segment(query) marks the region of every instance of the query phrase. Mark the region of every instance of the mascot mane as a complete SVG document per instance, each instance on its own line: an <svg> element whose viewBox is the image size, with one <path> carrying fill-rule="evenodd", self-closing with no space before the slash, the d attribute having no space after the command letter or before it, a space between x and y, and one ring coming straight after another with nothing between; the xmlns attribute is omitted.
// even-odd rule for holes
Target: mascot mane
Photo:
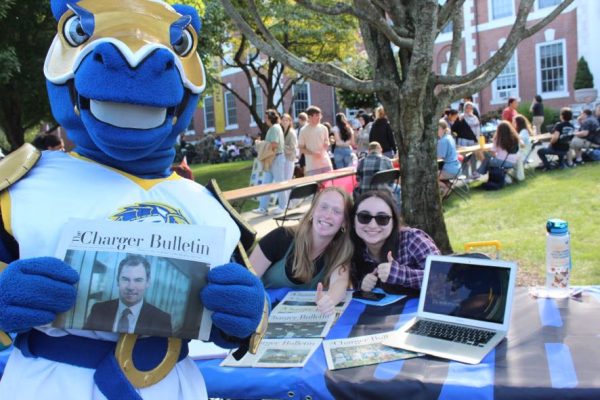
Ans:
<svg viewBox="0 0 600 400"><path fill-rule="evenodd" d="M51 4L53 13L58 22L58 32L47 55L44 68L52 111L56 119L66 130L78 154L98 162L144 178L163 177L167 175L174 156L174 145L178 135L189 125L205 82L204 70L196 49L201 24L195 8L182 5L171 6L159 0L86 0L76 1L52 0Z"/></svg>

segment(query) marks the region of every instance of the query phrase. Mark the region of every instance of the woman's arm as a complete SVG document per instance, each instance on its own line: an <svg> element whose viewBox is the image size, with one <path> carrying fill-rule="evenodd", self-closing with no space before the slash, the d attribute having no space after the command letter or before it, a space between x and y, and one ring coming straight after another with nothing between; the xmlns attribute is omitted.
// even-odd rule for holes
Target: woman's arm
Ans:
<svg viewBox="0 0 600 400"><path fill-rule="evenodd" d="M250 262L256 272L257 276L260 278L272 264L270 260L266 257L259 244L257 244L249 257Z"/></svg>
<svg viewBox="0 0 600 400"><path fill-rule="evenodd" d="M349 285L349 266L339 266L331 273L329 287L327 292L321 292L317 289L317 297L316 301L318 310L324 314L332 314L336 305L344 299ZM322 289L322 282L318 284Z"/></svg>

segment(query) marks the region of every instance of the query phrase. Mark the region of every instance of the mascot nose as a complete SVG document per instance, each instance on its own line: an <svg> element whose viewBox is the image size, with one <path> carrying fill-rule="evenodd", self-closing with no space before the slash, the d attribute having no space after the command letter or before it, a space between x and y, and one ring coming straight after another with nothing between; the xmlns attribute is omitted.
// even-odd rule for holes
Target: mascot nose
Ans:
<svg viewBox="0 0 600 400"><path fill-rule="evenodd" d="M175 67L174 59L172 54L168 50L159 48L146 55L143 60L134 61L134 65L130 65L129 63L117 47L109 43L101 43L94 48L92 56L93 61L98 64L111 71L124 71L131 68L137 67L140 63L144 63L144 69L148 72L157 74L161 74L172 71Z"/></svg>

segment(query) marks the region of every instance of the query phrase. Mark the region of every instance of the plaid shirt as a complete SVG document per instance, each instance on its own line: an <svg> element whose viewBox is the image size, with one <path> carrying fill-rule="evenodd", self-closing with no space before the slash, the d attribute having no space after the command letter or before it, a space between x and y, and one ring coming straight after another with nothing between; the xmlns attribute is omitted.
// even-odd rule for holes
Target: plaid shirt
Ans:
<svg viewBox="0 0 600 400"><path fill-rule="evenodd" d="M431 238L423 231L415 228L403 227L400 230L398 249L391 266L390 273L386 283L411 288L420 289L423 277L426 259L428 255L437 255L441 254L439 250ZM366 261L371 262L377 265L378 263L368 252L366 248L364 255Z"/></svg>
<svg viewBox="0 0 600 400"><path fill-rule="evenodd" d="M369 190L372 177L376 172L393 168L391 160L379 153L375 152L370 152L365 158L361 159L357 167L357 171L356 173L359 184L360 193L363 193Z"/></svg>

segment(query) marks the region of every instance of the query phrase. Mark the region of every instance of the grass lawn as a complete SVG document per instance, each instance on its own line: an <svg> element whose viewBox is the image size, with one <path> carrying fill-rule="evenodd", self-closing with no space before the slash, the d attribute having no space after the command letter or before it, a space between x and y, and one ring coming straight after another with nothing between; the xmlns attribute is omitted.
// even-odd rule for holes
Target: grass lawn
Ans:
<svg viewBox="0 0 600 400"><path fill-rule="evenodd" d="M445 219L453 248L458 252L462 250L465 242L500 239L502 246L501 259L518 261L520 272L520 283L527 284L534 282L541 284L545 281L545 257L546 240L545 223L548 218L559 218L568 221L571 236L572 284L600 284L600 235L598 231L600 219L600 162L560 171L540 172L520 183L510 185L499 191L489 192L477 187L472 187L470 200L465 202L454 196L446 206Z"/></svg>
<svg viewBox="0 0 600 400"><path fill-rule="evenodd" d="M211 178L215 178L222 191L231 190L249 186L250 177L252 170L253 160L214 164L196 164L190 166L194 175L195 181L205 186ZM247 200L243 206L242 211L248 211L258 207L258 202L253 200Z"/></svg>
<svg viewBox="0 0 600 400"><path fill-rule="evenodd" d="M521 183L510 185L499 191L487 192L475 185L472 189L470 199L466 202L453 195L445 205L445 220L453 248L457 252L461 252L466 241L500 240L502 244L501 258L519 262L519 284L543 284L545 268L545 223L548 218L560 218L568 221L571 235L571 250L573 267L572 284L600 284L600 186L600 163L589 163L580 167L537 174ZM228 190L248 186L253 161L241 162L191 166L197 181L204 184L211 178L215 178L223 190ZM242 211L247 211L257 206L255 201L247 201Z"/></svg>

